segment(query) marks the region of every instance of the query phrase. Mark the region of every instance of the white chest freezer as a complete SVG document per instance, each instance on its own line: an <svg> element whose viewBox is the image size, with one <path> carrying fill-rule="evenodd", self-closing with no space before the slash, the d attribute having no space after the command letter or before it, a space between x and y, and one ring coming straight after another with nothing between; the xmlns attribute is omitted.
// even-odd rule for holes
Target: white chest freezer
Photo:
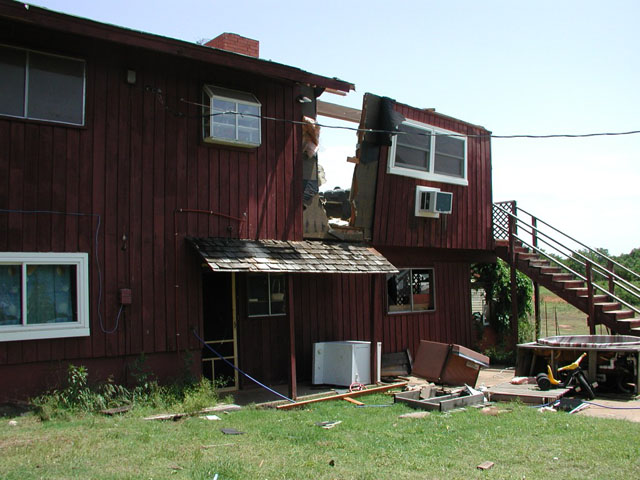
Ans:
<svg viewBox="0 0 640 480"><path fill-rule="evenodd" d="M370 354L370 342L364 341L335 341L314 343L314 350L312 362L312 384L326 384L342 386L348 386L355 382L366 384L372 384L370 368L371 361ZM381 353L381 342L377 343L377 365L378 375L375 381L380 381Z"/></svg>

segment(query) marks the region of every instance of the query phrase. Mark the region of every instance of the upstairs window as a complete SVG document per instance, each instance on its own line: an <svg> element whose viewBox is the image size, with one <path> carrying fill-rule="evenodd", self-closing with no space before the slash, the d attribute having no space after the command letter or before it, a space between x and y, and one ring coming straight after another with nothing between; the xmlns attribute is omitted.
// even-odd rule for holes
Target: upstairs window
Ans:
<svg viewBox="0 0 640 480"><path fill-rule="evenodd" d="M88 255L84 253L0 253L0 341L40 339L85 336L89 335L88 292Z"/></svg>
<svg viewBox="0 0 640 480"><path fill-rule="evenodd" d="M467 185L467 139L453 132L406 119L399 127L399 134L393 136L392 145L389 150L388 167L388 173L402 175L427 180L462 185Z"/></svg>
<svg viewBox="0 0 640 480"><path fill-rule="evenodd" d="M426 269L408 269L400 270L398 274L387 275L387 293L388 313L401 313L425 311L430 311L435 309L434 296L434 271L431 267Z"/></svg>
<svg viewBox="0 0 640 480"><path fill-rule="evenodd" d="M16 117L78 125L84 125L85 71L85 62L81 60L10 47L0 46L0 114Z"/></svg>
<svg viewBox="0 0 640 480"><path fill-rule="evenodd" d="M248 147L258 147L261 143L261 105L255 96L249 93L237 91L206 85L203 90L203 137L206 142L225 144Z"/></svg>

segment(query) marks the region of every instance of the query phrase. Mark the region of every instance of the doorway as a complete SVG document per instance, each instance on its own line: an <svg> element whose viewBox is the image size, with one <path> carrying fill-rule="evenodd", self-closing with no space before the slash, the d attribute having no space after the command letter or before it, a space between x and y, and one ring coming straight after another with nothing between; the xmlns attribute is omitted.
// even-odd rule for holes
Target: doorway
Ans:
<svg viewBox="0 0 640 480"><path fill-rule="evenodd" d="M237 331L235 294L236 290L236 278L234 273L215 273L204 270L202 279L203 295L203 329L205 343L230 363L237 366ZM239 386L238 372L208 348L202 348L202 376L215 382L218 391L230 391L237 390Z"/></svg>

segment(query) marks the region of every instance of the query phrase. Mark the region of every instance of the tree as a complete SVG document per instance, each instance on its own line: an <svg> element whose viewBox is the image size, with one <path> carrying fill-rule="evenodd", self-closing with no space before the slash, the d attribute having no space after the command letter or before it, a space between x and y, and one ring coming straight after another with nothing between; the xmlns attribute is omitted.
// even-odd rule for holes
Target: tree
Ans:
<svg viewBox="0 0 640 480"><path fill-rule="evenodd" d="M484 286L486 293L486 300L491 306L490 324L503 339L510 335L511 297L510 266L498 258L497 263L487 264L474 264L471 269L473 277ZM533 311L532 297L533 289L531 280L521 272L517 272L516 277L517 290L518 318L519 324L526 320ZM531 328L523 329L517 330L529 332ZM528 340L519 335L519 340Z"/></svg>

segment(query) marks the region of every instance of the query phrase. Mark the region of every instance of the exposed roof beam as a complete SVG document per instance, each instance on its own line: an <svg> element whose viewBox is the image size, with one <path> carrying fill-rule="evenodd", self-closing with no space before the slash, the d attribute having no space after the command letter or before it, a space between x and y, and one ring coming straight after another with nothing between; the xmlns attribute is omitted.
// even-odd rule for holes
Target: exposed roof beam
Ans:
<svg viewBox="0 0 640 480"><path fill-rule="evenodd" d="M319 100L317 100L317 114L337 119L356 123L360 123L362 111L361 110L332 103Z"/></svg>

